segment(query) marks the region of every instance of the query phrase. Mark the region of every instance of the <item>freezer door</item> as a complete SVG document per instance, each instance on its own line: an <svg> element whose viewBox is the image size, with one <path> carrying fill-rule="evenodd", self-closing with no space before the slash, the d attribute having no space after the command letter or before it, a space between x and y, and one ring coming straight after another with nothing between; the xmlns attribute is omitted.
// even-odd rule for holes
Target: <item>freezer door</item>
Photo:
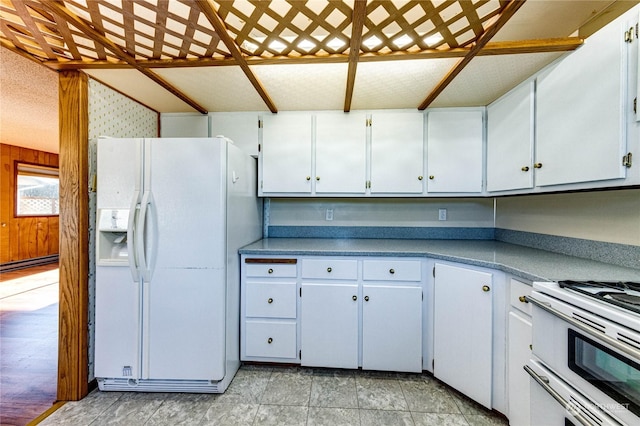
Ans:
<svg viewBox="0 0 640 426"><path fill-rule="evenodd" d="M95 350L94 373L96 378L129 378L136 379L140 378L140 314L140 284L132 281L128 267L96 266L95 329Z"/></svg>
<svg viewBox="0 0 640 426"><path fill-rule="evenodd" d="M143 376L153 379L203 379L218 380L224 378L225 344L225 267L226 263L225 242L225 181L226 143L217 139L152 139L145 142L145 193L150 193L148 206L142 206L146 210L145 231L145 258L150 270L144 287Z"/></svg>

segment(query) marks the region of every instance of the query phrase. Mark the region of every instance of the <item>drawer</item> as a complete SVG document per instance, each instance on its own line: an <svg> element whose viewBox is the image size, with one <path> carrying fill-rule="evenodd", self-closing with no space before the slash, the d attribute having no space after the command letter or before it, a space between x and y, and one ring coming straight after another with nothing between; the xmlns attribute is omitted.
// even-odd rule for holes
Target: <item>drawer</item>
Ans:
<svg viewBox="0 0 640 426"><path fill-rule="evenodd" d="M363 263L363 279L366 281L421 281L422 275L422 262L419 260L365 260Z"/></svg>
<svg viewBox="0 0 640 426"><path fill-rule="evenodd" d="M524 301L524 296L529 296L532 291L532 286L514 279L511 279L510 290L510 300L511 306L531 316L531 304Z"/></svg>
<svg viewBox="0 0 640 426"><path fill-rule="evenodd" d="M328 259L302 259L302 277L305 278L327 279L356 280L358 277L358 260L336 259L326 258Z"/></svg>
<svg viewBox="0 0 640 426"><path fill-rule="evenodd" d="M286 358L297 358L296 331L296 321L279 322L252 320L247 320L245 330L246 330L245 341L245 353L247 357Z"/></svg>
<svg viewBox="0 0 640 426"><path fill-rule="evenodd" d="M246 277L291 277L295 278L297 275L297 268L296 264L274 263L246 263L245 268Z"/></svg>
<svg viewBox="0 0 640 426"><path fill-rule="evenodd" d="M297 302L296 293L296 283L260 282L247 282L245 296L246 316L255 317L288 318L296 318L296 306Z"/></svg>

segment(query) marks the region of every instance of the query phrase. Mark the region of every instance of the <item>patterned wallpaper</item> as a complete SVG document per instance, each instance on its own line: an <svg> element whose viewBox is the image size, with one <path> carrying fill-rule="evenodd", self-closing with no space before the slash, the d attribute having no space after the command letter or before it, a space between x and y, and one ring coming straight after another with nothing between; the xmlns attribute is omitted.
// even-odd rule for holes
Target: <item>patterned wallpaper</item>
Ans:
<svg viewBox="0 0 640 426"><path fill-rule="evenodd" d="M95 287L95 254L96 228L95 224L96 212L96 195L94 185L97 162L96 155L96 139L100 136L106 136L122 138L145 137L157 137L159 114L97 81L90 78L88 86L89 92L89 180L89 213L90 217L89 242L89 346L88 350L89 360L89 380L94 380L94 351Z"/></svg>

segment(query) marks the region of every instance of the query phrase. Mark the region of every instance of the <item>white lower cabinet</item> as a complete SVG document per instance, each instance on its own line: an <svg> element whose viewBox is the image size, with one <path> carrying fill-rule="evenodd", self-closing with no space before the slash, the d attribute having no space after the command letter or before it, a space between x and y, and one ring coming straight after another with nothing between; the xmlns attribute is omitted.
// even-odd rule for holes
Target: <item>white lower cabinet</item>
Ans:
<svg viewBox="0 0 640 426"><path fill-rule="evenodd" d="M529 376L522 367L528 363L532 353L531 345L532 341L532 324L530 314L531 307L529 303L525 301L524 297L530 294L532 289L530 285L511 279L510 290L510 310L508 318L508 350L507 357L508 381L507 385L508 395L508 415L511 426L530 426L530 397Z"/></svg>
<svg viewBox="0 0 640 426"><path fill-rule="evenodd" d="M488 408L492 408L493 372L492 368L493 358L492 344L493 340L492 274L469 269L441 264L435 264L434 335L434 376Z"/></svg>
<svg viewBox="0 0 640 426"><path fill-rule="evenodd" d="M363 285L362 334L362 368L371 370L422 372L422 287L410 286Z"/></svg>
<svg viewBox="0 0 640 426"><path fill-rule="evenodd" d="M351 284L338 283L334 284L302 283L301 312L301 365L306 366L314 366L344 368L358 368L358 319L359 315L358 300L359 289L356 281Z"/></svg>

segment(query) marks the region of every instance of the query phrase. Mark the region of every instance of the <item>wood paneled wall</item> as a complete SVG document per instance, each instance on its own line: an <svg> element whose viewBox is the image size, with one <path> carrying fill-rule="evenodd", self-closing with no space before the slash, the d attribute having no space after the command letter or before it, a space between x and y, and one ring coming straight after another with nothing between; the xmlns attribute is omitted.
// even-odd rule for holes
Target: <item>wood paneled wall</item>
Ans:
<svg viewBox="0 0 640 426"><path fill-rule="evenodd" d="M59 216L39 217L15 217L15 168L16 162L22 162L57 167L59 163L58 154L50 153L1 143L0 148L1 161L0 178L1 185L0 198L0 264L59 254Z"/></svg>

